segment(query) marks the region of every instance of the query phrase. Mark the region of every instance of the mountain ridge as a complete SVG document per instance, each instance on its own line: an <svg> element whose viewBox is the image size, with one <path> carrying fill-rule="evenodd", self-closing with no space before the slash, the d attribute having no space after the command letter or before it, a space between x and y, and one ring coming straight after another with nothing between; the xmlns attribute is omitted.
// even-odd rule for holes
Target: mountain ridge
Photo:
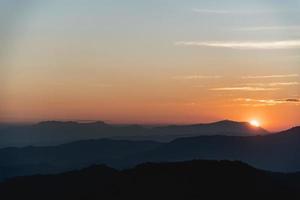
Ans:
<svg viewBox="0 0 300 200"><path fill-rule="evenodd" d="M169 142L158 142L149 140L143 141L104 139L96 139L82 140L54 146L46 146L12 147L0 149L0 180L21 175L27 175L39 173L45 174L50 173L54 173L78 169L94 164L107 164L117 168L125 168L133 166L140 163L148 162L181 161L196 159L231 160L239 160L259 168L274 171L291 172L300 171L300 159L295 159L300 157L300 132L298 128L283 132L287 134L280 133L261 136L207 136L185 137L176 139Z"/></svg>
<svg viewBox="0 0 300 200"><path fill-rule="evenodd" d="M206 135L225 135L240 136L263 135L269 134L270 133L262 128L256 128L250 125L246 122L236 122L227 120L218 122L203 124L179 125L175 125L152 127L145 127L138 125L111 125L101 121L83 123L71 121L48 121L42 122L32 125L25 125L4 127L0 128L0 148L11 146L28 146L32 145L37 146L45 146L62 144L74 141L90 139L110 138L113 139L138 140L152 140L162 142L167 142L180 137L186 137Z"/></svg>
<svg viewBox="0 0 300 200"><path fill-rule="evenodd" d="M200 199L204 197L208 197L212 199L218 198L243 199L272 198L280 198L282 199L300 197L300 176L293 174L274 173L257 169L238 161L222 161L200 160L182 162L145 163L129 169L121 170L117 170L104 165L95 165L84 169L53 175L39 175L27 177L19 177L12 179L0 184L0 189L1 197L13 200L23 198L35 200L42 198L46 200L55 199L85 199L89 200L98 199L118 199L122 198L127 199L179 199Z"/></svg>

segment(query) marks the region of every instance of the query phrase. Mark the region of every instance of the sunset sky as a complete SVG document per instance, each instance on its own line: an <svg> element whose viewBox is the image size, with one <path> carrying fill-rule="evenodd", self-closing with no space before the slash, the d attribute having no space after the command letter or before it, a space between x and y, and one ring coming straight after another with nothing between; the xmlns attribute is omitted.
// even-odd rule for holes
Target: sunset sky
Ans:
<svg viewBox="0 0 300 200"><path fill-rule="evenodd" d="M34 122L46 120L102 120L111 123L167 124L199 123L227 119L242 121L258 120L267 129L274 131L300 125L300 0L116 0L0 0L0 122Z"/></svg>

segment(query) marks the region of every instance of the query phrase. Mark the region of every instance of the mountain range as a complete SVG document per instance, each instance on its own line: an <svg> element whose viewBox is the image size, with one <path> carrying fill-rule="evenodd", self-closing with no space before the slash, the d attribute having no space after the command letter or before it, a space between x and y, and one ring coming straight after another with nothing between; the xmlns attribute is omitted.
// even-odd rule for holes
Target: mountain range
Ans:
<svg viewBox="0 0 300 200"><path fill-rule="evenodd" d="M145 141L138 141L107 139L101 139L83 140L55 146L42 146L14 147L4 148L0 149L0 180L18 176L37 174L42 174L59 173L72 170L79 169L95 164L105 164L120 169L129 168L141 163L150 162L165 162L184 161L196 159L223 160L239 160L265 170L285 172L293 172L300 171L300 127L296 127L289 130L274 134L251 136L203 136L178 138L169 142Z"/></svg>
<svg viewBox="0 0 300 200"><path fill-rule="evenodd" d="M131 140L150 140L164 142L168 142L177 138L184 137L188 137L206 135L219 135L242 136L264 135L269 133L262 128L253 127L248 122L237 122L226 120L207 124L176 125L153 127L148 127L137 125L111 125L101 121L87 123L51 121L43 122L32 125L22 125L0 126L0 148L9 147L18 147L34 145L35 146L44 146L57 145L80 140L95 139L105 138Z"/></svg>
<svg viewBox="0 0 300 200"><path fill-rule="evenodd" d="M1 198L6 199L29 199L33 200L38 199L50 200L55 199L60 200L71 199L76 200L83 199L87 200L102 199L110 200L113 199L142 199L147 200L184 199L188 200L201 199L290 199L299 199L300 195L300 174L291 174L273 173L256 169L243 163L236 161L216 161L194 160L194 161L170 163L148 163L142 164L130 169L122 170L117 170L103 165L95 166L76 171L53 175L39 175L28 177L21 177L15 178L0 184L0 190Z"/></svg>

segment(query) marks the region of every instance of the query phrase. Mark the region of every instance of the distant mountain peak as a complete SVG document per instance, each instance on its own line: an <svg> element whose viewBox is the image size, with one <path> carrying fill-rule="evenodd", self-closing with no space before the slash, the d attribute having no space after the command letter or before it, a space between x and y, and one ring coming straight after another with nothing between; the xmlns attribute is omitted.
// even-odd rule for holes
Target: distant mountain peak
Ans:
<svg viewBox="0 0 300 200"><path fill-rule="evenodd" d="M218 122L229 123L241 123L241 122L227 119L222 120L218 121Z"/></svg>
<svg viewBox="0 0 300 200"><path fill-rule="evenodd" d="M70 121L44 121L40 122L36 125L41 126L48 126L63 125L70 125L70 124L74 125L79 124L78 122Z"/></svg>
<svg viewBox="0 0 300 200"><path fill-rule="evenodd" d="M261 127L257 127L253 126L248 122L240 122L229 120L221 120L223 121L219 121L211 123L208 125L221 127L228 128L243 128L243 129L255 132L268 133L268 131Z"/></svg>
<svg viewBox="0 0 300 200"><path fill-rule="evenodd" d="M107 125L104 121L100 121L88 122L82 123L84 122L70 121L43 121L36 124L39 126L53 126L70 125Z"/></svg>
<svg viewBox="0 0 300 200"><path fill-rule="evenodd" d="M300 126L296 126L296 127L291 128L287 130L277 133L277 135L281 135L285 134L286 135L287 134L292 135L290 134L295 135L300 135Z"/></svg>
<svg viewBox="0 0 300 200"><path fill-rule="evenodd" d="M288 130L299 131L300 131L300 126L296 126L290 129Z"/></svg>
<svg viewBox="0 0 300 200"><path fill-rule="evenodd" d="M240 122L226 119L224 120L223 120L215 122L209 123L212 124L244 124L248 122Z"/></svg>
<svg viewBox="0 0 300 200"><path fill-rule="evenodd" d="M81 123L79 124L93 125L109 125L105 122L103 121L93 121L95 122Z"/></svg>

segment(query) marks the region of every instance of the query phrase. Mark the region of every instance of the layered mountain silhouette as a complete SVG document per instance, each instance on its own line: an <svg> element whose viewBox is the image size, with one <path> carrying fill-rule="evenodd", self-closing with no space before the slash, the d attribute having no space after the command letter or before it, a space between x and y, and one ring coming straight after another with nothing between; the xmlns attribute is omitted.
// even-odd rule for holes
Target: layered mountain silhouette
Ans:
<svg viewBox="0 0 300 200"><path fill-rule="evenodd" d="M206 159L223 160L221 159L238 160L251 164L256 167L268 170L275 171L289 172L294 171L300 171L300 127L296 127L289 130L275 134L262 136L243 137L227 136L204 136L188 138L180 138L160 146L154 150L145 153L137 160L150 161L179 161L193 159L197 158Z"/></svg>
<svg viewBox="0 0 300 200"><path fill-rule="evenodd" d="M13 147L11 148L5 148L0 150L0 179L16 176L43 173L41 174L55 173L77 169L89 166L93 164L107 164L118 167L123 166L128 166L133 162L129 159L136 157L136 154L153 150L162 144L161 143L149 141L123 141L104 139L100 139L98 140L92 140L80 141L57 146L43 147L32 147L18 148Z"/></svg>
<svg viewBox="0 0 300 200"><path fill-rule="evenodd" d="M170 142L138 141L103 139L87 140L74 142L56 146L40 147L13 147L0 149L0 180L23 175L58 173L71 170L78 169L89 166L93 164L105 164L119 169L131 167L141 163L148 162L183 161L197 159L222 160L240 160L261 169L284 172L293 172L300 171L300 126L280 133L270 135L241 137L242 136L205 136L178 138Z"/></svg>
<svg viewBox="0 0 300 200"><path fill-rule="evenodd" d="M142 199L149 200L155 199L159 200L172 199L188 200L201 199L264 199L298 199L300 196L300 174L288 174L274 173L258 170L240 162L218 161L196 161L173 163L162 163L158 164L150 163L139 165L131 169L123 170L117 170L103 165L99 166L93 166L79 171L75 171L56 175L50 175L26 177L19 177L0 184L0 190L1 198L6 199L29 199L33 200L38 199L50 200L55 199L60 200L71 199L75 200L83 199L87 200L100 199Z"/></svg>
<svg viewBox="0 0 300 200"><path fill-rule="evenodd" d="M107 124L101 121L89 123L68 122L50 121L32 125L0 126L0 148L14 146L12 147L31 146L29 145L42 146L56 145L81 140L107 138L131 140L150 140L167 142L180 137L186 137L206 135L224 135L239 136L262 135L269 133L261 128L256 128L245 122L237 122L226 120L223 121L207 124L182 125L164 126L151 128L135 125L120 126Z"/></svg>
<svg viewBox="0 0 300 200"><path fill-rule="evenodd" d="M43 146L56 145L74 141L92 139L106 138L111 137L109 138L115 137L121 135L128 135L143 134L145 128L138 126L134 125L122 126L115 126L109 125L104 122L100 121L89 123L67 122L51 121L30 125L22 125L8 126L0 127L0 147L19 146L30 146L28 145Z"/></svg>

